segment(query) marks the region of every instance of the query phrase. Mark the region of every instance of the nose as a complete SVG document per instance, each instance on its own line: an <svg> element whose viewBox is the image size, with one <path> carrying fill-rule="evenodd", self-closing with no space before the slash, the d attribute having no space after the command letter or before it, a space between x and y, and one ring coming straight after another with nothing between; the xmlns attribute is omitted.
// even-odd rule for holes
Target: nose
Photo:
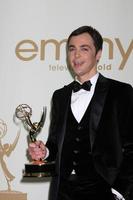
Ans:
<svg viewBox="0 0 133 200"><path fill-rule="evenodd" d="M78 50L75 51L75 56L76 58L80 57L80 51Z"/></svg>

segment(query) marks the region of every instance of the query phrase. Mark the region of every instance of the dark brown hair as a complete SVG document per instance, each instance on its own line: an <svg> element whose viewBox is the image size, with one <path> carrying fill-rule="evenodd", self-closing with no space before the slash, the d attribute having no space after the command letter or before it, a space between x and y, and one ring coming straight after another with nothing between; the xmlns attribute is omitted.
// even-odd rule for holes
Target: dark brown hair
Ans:
<svg viewBox="0 0 133 200"><path fill-rule="evenodd" d="M77 36L83 33L87 33L92 37L94 44L94 45L96 49L96 53L100 50L102 50L103 44L103 39L100 33L94 28L90 26L82 26L78 28L71 33L68 38L67 43L67 47L68 47L70 40L72 36Z"/></svg>

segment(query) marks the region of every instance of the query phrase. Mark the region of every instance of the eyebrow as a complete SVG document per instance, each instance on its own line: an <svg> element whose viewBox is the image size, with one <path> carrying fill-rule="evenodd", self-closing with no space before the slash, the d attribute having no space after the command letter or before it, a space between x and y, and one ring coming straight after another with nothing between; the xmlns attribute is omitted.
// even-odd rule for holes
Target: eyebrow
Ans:
<svg viewBox="0 0 133 200"><path fill-rule="evenodd" d="M84 44L79 47L87 47L91 48L90 45L86 44ZM69 45L68 48L73 47L75 47L75 45Z"/></svg>

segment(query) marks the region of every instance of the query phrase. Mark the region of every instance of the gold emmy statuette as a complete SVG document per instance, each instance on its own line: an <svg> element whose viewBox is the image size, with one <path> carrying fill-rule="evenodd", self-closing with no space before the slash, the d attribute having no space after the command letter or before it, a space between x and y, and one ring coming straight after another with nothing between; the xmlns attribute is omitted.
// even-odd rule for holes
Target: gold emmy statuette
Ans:
<svg viewBox="0 0 133 200"><path fill-rule="evenodd" d="M24 126L29 133L29 141L31 142L35 142L38 134L41 130L44 124L44 123L46 116L46 107L43 108L43 110L40 121L38 122L32 122L30 118L31 118L32 114L32 109L29 105L25 104L21 104L16 108L15 112L15 116L22 121ZM54 163L52 162L48 162L45 160L40 159L36 161L32 160L30 163L26 164L25 163L25 168L23 172L23 177L48 177L53 175L54 173Z"/></svg>
<svg viewBox="0 0 133 200"><path fill-rule="evenodd" d="M16 137L13 142L12 144L7 143L3 144L2 142L2 138L6 135L7 131L7 126L5 122L1 119L0 120L0 162L1 168L7 184L7 189L5 190L0 190L0 200L10 200L8 199L17 200L27 200L27 195L28 194L13 190L12 190L11 186L11 182L15 179L15 177L9 170L7 166L6 162L4 158L5 156L9 157L12 152L15 148L18 142L18 141L20 134L20 130L17 134Z"/></svg>

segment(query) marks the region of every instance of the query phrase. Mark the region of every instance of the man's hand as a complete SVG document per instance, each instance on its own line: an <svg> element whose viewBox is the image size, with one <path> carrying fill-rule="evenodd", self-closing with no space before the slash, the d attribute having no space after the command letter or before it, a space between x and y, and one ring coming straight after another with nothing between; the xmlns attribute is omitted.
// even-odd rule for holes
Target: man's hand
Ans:
<svg viewBox="0 0 133 200"><path fill-rule="evenodd" d="M32 160L39 161L37 160L41 160L45 158L47 153L47 150L43 142L39 140L33 143L30 143L28 149L29 155L31 156Z"/></svg>

